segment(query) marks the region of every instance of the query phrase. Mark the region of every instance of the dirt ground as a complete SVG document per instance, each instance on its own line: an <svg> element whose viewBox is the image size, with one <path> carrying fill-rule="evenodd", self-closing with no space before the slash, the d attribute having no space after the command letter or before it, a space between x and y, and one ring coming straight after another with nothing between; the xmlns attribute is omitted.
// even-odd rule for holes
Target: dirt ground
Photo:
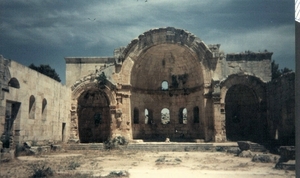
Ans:
<svg viewBox="0 0 300 178"><path fill-rule="evenodd" d="M81 150L83 151L75 151L53 152L47 155L33 156L21 156L9 162L0 163L0 177L7 178L20 178L32 176L38 172L49 172L55 177L111 177L150 178L156 177L171 178L183 177L190 178L196 177L223 178L245 178L270 177L275 178L279 177L290 178L295 177L295 171L281 170L274 169L275 163L260 163L252 162L250 158L243 158L223 152L151 152L123 151L119 150L109 151Z"/></svg>

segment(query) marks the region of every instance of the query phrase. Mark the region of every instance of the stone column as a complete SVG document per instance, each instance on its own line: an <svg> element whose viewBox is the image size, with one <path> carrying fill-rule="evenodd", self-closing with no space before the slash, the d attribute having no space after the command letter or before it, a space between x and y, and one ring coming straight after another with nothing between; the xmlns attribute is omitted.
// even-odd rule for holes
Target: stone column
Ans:
<svg viewBox="0 0 300 178"><path fill-rule="evenodd" d="M70 130L70 134L68 142L71 143L79 143L78 125L77 106L77 100L73 100L72 103L70 113L71 111L71 119L70 117L71 123Z"/></svg>
<svg viewBox="0 0 300 178"><path fill-rule="evenodd" d="M130 93L126 88L122 88L123 90L118 93L117 94L116 101L117 99L117 104L115 107L115 111L111 110L112 121L111 126L111 137L122 136L129 140L132 140L132 130L131 125L132 127L131 120L131 108Z"/></svg>
<svg viewBox="0 0 300 178"><path fill-rule="evenodd" d="M214 141L217 142L224 142L226 141L226 137L225 120L225 116L224 112L222 112L223 107L222 109L220 102L220 95L214 95L213 98L213 103L214 121Z"/></svg>
<svg viewBox="0 0 300 178"><path fill-rule="evenodd" d="M214 126L214 141L217 142L224 142L228 139L226 139L225 118L225 112L224 105L221 105L220 99L221 101L220 92L221 94L220 90L219 81L213 81L214 88L214 92L212 94L213 104L213 108Z"/></svg>

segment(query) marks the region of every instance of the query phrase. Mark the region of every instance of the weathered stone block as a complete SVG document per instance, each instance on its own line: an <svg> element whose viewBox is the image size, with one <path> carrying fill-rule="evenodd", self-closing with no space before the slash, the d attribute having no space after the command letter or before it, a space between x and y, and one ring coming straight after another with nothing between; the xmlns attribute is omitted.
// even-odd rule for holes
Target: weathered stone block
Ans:
<svg viewBox="0 0 300 178"><path fill-rule="evenodd" d="M248 141L239 141L237 142L239 147L241 150L242 151L246 150L257 151L266 151L265 147L259 144Z"/></svg>
<svg viewBox="0 0 300 178"><path fill-rule="evenodd" d="M242 151L237 147L230 147L229 150L228 148L226 152L229 153L237 155L240 155L238 154Z"/></svg>
<svg viewBox="0 0 300 178"><path fill-rule="evenodd" d="M251 158L255 155L249 150L244 150L240 152L238 156L241 157Z"/></svg>
<svg viewBox="0 0 300 178"><path fill-rule="evenodd" d="M278 161L279 157L279 156L268 154L257 154L253 156L252 161L252 162L256 162L269 163L276 163Z"/></svg>
<svg viewBox="0 0 300 178"><path fill-rule="evenodd" d="M290 160L295 160L295 147L293 146L282 146L279 148L280 156L279 162L286 162Z"/></svg>

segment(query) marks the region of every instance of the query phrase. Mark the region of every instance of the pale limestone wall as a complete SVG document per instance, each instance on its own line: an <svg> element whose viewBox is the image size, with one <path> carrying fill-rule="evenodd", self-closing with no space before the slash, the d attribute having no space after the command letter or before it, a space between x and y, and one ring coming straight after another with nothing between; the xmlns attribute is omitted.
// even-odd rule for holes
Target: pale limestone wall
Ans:
<svg viewBox="0 0 300 178"><path fill-rule="evenodd" d="M252 53L229 54L227 54L226 58L227 59L223 61L222 66L222 73L223 79L226 78L232 74L243 74L252 75L261 79L262 81L267 82L271 81L271 59L272 53L268 52L262 52L254 53L250 52Z"/></svg>
<svg viewBox="0 0 300 178"><path fill-rule="evenodd" d="M89 75L110 67L111 70L107 70L106 69L105 74L108 78L110 81L110 77L113 75L114 69L114 64L115 58L109 57L83 57L79 58L71 57L67 57L65 58L66 64L66 85L67 87L71 87L75 82Z"/></svg>
<svg viewBox="0 0 300 178"><path fill-rule="evenodd" d="M20 85L20 89L9 87L9 92L5 92L5 97L2 102L6 103L6 101L13 102L20 102L20 107L14 124L13 131L15 136L14 141L21 143L25 141L34 141L40 144L45 144L49 141L59 142L66 141L69 136L70 120L69 121L70 108L71 90L60 83L50 78L14 61L12 61L9 70L12 78L16 78ZM34 119L29 117L29 100L30 96L34 96L35 100L35 110L34 114ZM47 102L44 112L42 114L42 104L44 98ZM64 134L64 138L62 138L63 134L63 123L65 123Z"/></svg>

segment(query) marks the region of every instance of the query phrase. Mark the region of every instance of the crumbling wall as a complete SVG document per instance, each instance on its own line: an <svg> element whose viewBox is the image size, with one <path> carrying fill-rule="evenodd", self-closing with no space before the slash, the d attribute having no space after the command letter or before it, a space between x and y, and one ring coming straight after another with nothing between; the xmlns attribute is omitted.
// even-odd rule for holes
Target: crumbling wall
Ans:
<svg viewBox="0 0 300 178"><path fill-rule="evenodd" d="M66 87L70 87L75 84L75 82L87 76L109 68L111 70L105 70L105 74L111 82L111 77L114 71L114 66L115 58L113 57L67 57L65 58L66 64Z"/></svg>
<svg viewBox="0 0 300 178"><path fill-rule="evenodd" d="M249 51L244 52L246 53L228 54L226 56L226 62L223 62L223 68L222 74L223 72L223 78L225 78L230 75L233 74L245 74L252 75L259 78L263 81L268 83L271 79L271 57L273 53L265 51L266 52L258 52L256 53Z"/></svg>
<svg viewBox="0 0 300 178"><path fill-rule="evenodd" d="M268 99L269 121L269 132L271 139L278 140L281 145L295 145L295 73L291 72L283 75L280 77L268 83L267 88Z"/></svg>
<svg viewBox="0 0 300 178"><path fill-rule="evenodd" d="M13 78L19 86L14 86L10 85L7 91L5 91L4 98L2 101L6 108L6 110L0 112L6 117L2 120L2 126L4 121L8 124L7 120L13 119L13 121L9 122L14 140L15 143L22 143L26 141L32 141L33 143L42 145L54 142L61 142L66 140L69 134L70 120L69 122L70 106L71 90L55 80L33 70L14 61L11 61L9 68L11 78Z"/></svg>

